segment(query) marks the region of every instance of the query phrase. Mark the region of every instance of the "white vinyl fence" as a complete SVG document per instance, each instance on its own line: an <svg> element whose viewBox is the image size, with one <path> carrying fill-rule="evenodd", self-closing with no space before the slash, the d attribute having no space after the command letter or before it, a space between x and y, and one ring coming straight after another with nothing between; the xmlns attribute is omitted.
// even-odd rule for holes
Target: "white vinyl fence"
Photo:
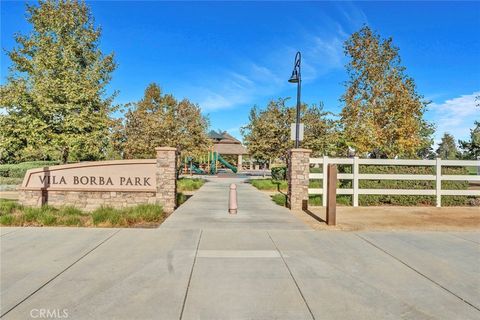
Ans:
<svg viewBox="0 0 480 320"><path fill-rule="evenodd" d="M323 169L323 173L309 173L309 179L323 179L322 188L308 188L309 195L323 194L327 187L327 168L328 164L352 165L352 174L338 173L337 179L342 180L353 180L352 189L337 189L337 194L344 195L353 195L353 206L357 208L359 195L363 194L376 195L425 195L436 196L436 206L441 207L441 197L445 195L480 196L480 190L442 190L441 181L449 180L452 181L480 181L480 175L442 175L442 166L480 167L480 160L442 160L438 158L435 160L408 160L386 159L359 159L358 157L352 158L330 158L326 156L322 158L310 158L310 164L314 164L322 165ZM434 189L359 189L359 180L427 180L436 181ZM359 173L359 165L385 165L390 166L394 165L409 166L434 166L436 174L431 175L409 174L363 174ZM326 207L326 202L327 196L322 196L322 205Z"/></svg>

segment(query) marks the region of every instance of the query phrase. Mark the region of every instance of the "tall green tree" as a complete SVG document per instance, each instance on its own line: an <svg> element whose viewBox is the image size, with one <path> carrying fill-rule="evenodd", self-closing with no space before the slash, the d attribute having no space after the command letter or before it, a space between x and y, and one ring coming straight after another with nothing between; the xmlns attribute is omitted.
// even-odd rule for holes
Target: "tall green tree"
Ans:
<svg viewBox="0 0 480 320"><path fill-rule="evenodd" d="M458 158L459 152L457 148L457 146L455 142L455 138L450 134L449 133L445 133L441 139L441 141L436 151L438 157L439 157L443 159L453 160Z"/></svg>
<svg viewBox="0 0 480 320"><path fill-rule="evenodd" d="M470 131L470 140L459 140L459 145L462 152L462 156L466 159L471 159L476 160L480 155L480 121L474 121L474 127ZM476 96L476 107L480 109L480 96Z"/></svg>
<svg viewBox="0 0 480 320"><path fill-rule="evenodd" d="M264 110L260 109L256 106L251 109L249 117L249 123L245 126L241 128L241 132L244 142L248 149L249 154L254 158L258 160L267 161L274 159L285 157L289 148L293 147L293 143L290 140L290 124L294 121L295 116L291 109L286 106L287 99L279 99L270 101Z"/></svg>
<svg viewBox="0 0 480 320"><path fill-rule="evenodd" d="M27 5L27 19L33 29L26 35L18 34L14 37L18 46L8 53L12 63L6 85L1 86L0 106L5 110L0 117L0 162L46 159L53 159L63 161L92 160L104 158L109 141L109 133L111 122L110 115L113 110L111 96L106 98L105 89L115 68L113 54L104 55L99 48L101 30L95 26L90 10L84 2L73 0L42 0L36 5Z"/></svg>
<svg viewBox="0 0 480 320"><path fill-rule="evenodd" d="M301 145L302 148L312 149L312 156L316 157L325 155L332 156L336 156L345 155L342 149L344 149L343 141L338 126L338 121L334 120L332 114L323 110L323 102L318 105L312 105L305 108L301 120L304 124L304 140Z"/></svg>
<svg viewBox="0 0 480 320"><path fill-rule="evenodd" d="M131 110L127 112L125 126L125 142L124 149L126 158L151 158L155 156L155 147L166 146L177 147L182 156L204 156L209 149L211 143L207 135L208 123L208 119L202 115L200 107L186 99L178 101L170 94L163 94L160 87L157 84L153 83L146 88L143 99L131 105Z"/></svg>
<svg viewBox="0 0 480 320"><path fill-rule="evenodd" d="M265 109L260 109L256 106L251 109L248 124L241 128L241 133L250 155L256 159L265 161L277 159L285 159L290 148L293 148L294 144L290 136L291 124L295 122L296 112L295 107L288 107L286 103L288 99L271 100ZM302 147L312 149L314 156L322 155L335 154L336 146L338 139L338 134L335 121L329 118L330 113L323 111L323 104L319 105L302 105L301 110L301 122L304 123L304 139L301 143Z"/></svg>
<svg viewBox="0 0 480 320"><path fill-rule="evenodd" d="M397 156L404 157L417 157L419 152L432 144L433 126L425 121L423 116L428 104L417 91L414 80L405 74L405 67L400 64L399 48L394 45L392 38L382 39L366 25L347 40L344 47L345 54L350 58L347 68L349 78L346 84L346 90L341 99L344 104L341 114L341 122L344 129L344 135L347 142L359 155L368 154L373 157L392 158Z"/></svg>

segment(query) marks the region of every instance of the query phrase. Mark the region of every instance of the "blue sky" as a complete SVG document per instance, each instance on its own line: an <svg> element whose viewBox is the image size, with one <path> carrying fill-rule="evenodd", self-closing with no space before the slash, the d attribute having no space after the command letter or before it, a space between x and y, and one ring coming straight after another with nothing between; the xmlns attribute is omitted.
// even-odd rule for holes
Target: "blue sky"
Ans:
<svg viewBox="0 0 480 320"><path fill-rule="evenodd" d="M240 138L239 128L248 122L248 112L253 105L265 106L268 101L280 97L295 97L295 86L288 83L296 50L303 53L303 74L302 101L309 103L323 101L327 110L338 113L341 107L339 99L344 90L343 82L347 76L344 66L347 62L342 49L343 40L366 23L385 37L392 36L396 45L400 47L402 62L407 68L407 73L416 80L418 91L433 102L425 116L437 126L437 138L446 131L454 134L456 138L466 138L475 118L480 120L480 112L474 108L474 96L480 94L480 2L225 2L173 2L95 1L89 2L95 21L103 30L101 47L105 54L114 51L118 65L108 90L120 90L117 102L122 103L139 100L149 82L157 82L167 92L179 98L186 97L200 105L204 113L208 115L213 129L225 129ZM29 27L25 20L24 2L1 1L1 48L8 50L14 47L13 36L14 32L28 33ZM1 82L4 84L10 62L3 51L1 57Z"/></svg>

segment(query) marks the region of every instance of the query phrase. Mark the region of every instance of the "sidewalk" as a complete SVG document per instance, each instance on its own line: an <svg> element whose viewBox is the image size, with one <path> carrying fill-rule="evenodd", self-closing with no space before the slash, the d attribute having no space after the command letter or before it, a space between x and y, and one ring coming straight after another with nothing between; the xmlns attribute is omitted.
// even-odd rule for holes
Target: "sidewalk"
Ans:
<svg viewBox="0 0 480 320"><path fill-rule="evenodd" d="M228 189L231 179L212 179L157 229L1 228L1 314L7 313L4 319L27 319L33 309L67 309L70 319L362 319L479 319L480 312L480 232L320 232L309 229L286 209L273 204L266 195L235 179L238 186L239 210L236 216L227 214Z"/></svg>

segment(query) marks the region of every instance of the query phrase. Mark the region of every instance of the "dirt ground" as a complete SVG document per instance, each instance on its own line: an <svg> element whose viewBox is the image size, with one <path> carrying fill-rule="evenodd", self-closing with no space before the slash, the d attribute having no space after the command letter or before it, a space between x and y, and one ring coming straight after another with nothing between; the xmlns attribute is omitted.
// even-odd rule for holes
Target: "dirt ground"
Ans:
<svg viewBox="0 0 480 320"><path fill-rule="evenodd" d="M444 207L440 208L428 207L337 207L337 226L327 226L325 222L326 216L325 208L321 207L309 207L309 211L291 212L296 216L316 230L341 230L346 231L369 230L408 230L445 231L480 230L480 207Z"/></svg>

